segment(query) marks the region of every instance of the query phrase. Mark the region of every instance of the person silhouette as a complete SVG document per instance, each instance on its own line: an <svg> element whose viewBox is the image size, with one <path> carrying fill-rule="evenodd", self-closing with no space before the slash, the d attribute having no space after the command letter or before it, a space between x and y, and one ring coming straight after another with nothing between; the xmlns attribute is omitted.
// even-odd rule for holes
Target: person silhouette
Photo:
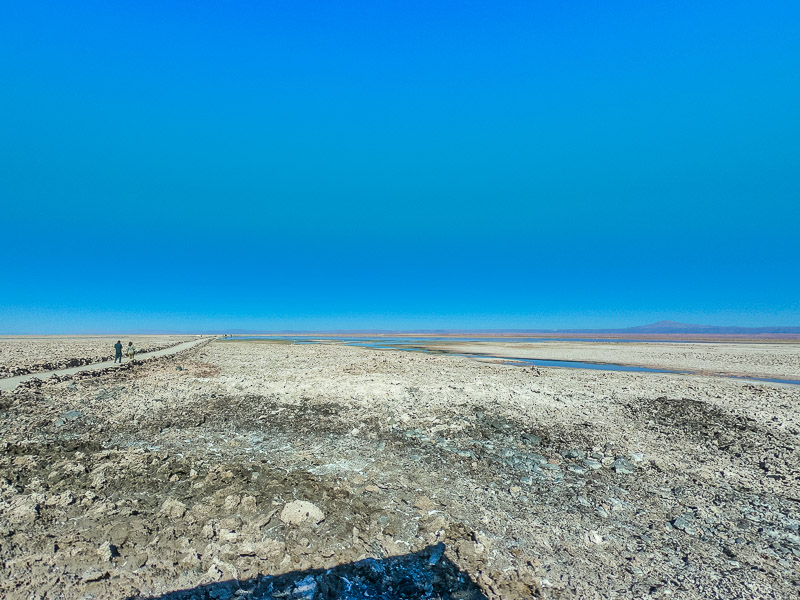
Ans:
<svg viewBox="0 0 800 600"><path fill-rule="evenodd" d="M122 349L123 347L120 340L118 340L114 346L115 350L115 354L114 363L118 362L121 363L122 361Z"/></svg>

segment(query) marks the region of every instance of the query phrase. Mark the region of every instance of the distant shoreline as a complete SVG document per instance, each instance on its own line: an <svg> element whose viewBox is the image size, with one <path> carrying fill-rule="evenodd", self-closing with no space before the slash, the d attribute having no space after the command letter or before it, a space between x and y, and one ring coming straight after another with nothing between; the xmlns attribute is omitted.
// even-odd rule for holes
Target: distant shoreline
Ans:
<svg viewBox="0 0 800 600"><path fill-rule="evenodd" d="M631 340L699 342L762 343L785 343L800 342L800 334L703 334L598 334L589 332L581 333L496 333L474 331L470 332L426 333L403 332L399 333L317 332L313 333L246 333L232 334L233 338L258 336L263 338L302 337L380 338L473 338L522 339L552 339L575 340L589 337L606 340Z"/></svg>
<svg viewBox="0 0 800 600"><path fill-rule="evenodd" d="M724 343L800 343L800 333L756 333L750 334L732 333L728 334L674 333L595 333L591 331L562 333L558 332L495 332L484 330L473 331L421 332L406 331L400 332L371 332L367 331L273 332L265 333L241 332L229 334L215 333L210 334L190 333L179 334L171 333L129 333L124 332L110 333L48 334L44 333L30 334L0 334L0 339L49 338L77 338L146 337L203 336L214 336L221 337L232 335L234 340L238 337L255 337L272 338L295 337L313 338L322 337L351 338L473 338L515 339L576 340L591 338L612 342L616 340L625 341L641 340L646 341Z"/></svg>

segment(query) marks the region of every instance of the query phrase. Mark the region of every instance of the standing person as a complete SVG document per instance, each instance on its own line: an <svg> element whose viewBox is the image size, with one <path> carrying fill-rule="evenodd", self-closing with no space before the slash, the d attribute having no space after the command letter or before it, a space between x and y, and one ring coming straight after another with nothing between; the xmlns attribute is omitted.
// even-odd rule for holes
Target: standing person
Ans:
<svg viewBox="0 0 800 600"><path fill-rule="evenodd" d="M118 362L121 363L122 361L122 349L123 347L120 340L118 340L114 346L115 350L115 354L114 363Z"/></svg>
<svg viewBox="0 0 800 600"><path fill-rule="evenodd" d="M128 346L127 349L127 353L130 361L133 361L135 353L135 349L133 345L133 342L131 341Z"/></svg>

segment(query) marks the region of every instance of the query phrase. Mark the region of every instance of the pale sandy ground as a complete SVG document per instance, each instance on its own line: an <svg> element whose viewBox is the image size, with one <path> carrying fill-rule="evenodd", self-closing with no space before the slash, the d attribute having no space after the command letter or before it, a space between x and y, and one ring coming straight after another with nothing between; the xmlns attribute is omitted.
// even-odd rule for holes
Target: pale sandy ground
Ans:
<svg viewBox="0 0 800 600"><path fill-rule="evenodd" d="M0 336L0 378L29 373L48 371L67 367L100 362L114 358L114 344L121 339L125 348L132 340L137 352L148 352L165 348L195 338L194 336L152 335L122 336Z"/></svg>
<svg viewBox="0 0 800 600"><path fill-rule="evenodd" d="M584 343L560 342L510 343L482 342L474 343L430 343L431 348L440 347L454 352L481 353L511 357L594 362L604 362L678 370L800 380L800 343L662 343Z"/></svg>
<svg viewBox="0 0 800 600"><path fill-rule="evenodd" d="M401 555L445 542L446 556L490 598L798 598L800 565L799 388L710 377L556 369L534 370L458 357L338 346L220 341L125 371L0 394L0 597L15 598L144 598L188 588L195 598L232 598L237 589L247 597L262 576L327 568L364 558ZM310 501L323 512L323 520L292 524L281 517L294 500ZM771 374L793 374L795 355L779 353L772 359L759 347L751 363L769 365ZM730 372L740 369L740 357L706 348L705 363ZM617 349L602 344L591 355L597 360L619 362ZM658 367L656 348L626 348Z"/></svg>

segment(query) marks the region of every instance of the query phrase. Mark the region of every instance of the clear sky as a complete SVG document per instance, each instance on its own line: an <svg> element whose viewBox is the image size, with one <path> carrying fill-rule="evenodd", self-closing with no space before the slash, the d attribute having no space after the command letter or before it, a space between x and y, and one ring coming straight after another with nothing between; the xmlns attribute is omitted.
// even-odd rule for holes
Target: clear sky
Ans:
<svg viewBox="0 0 800 600"><path fill-rule="evenodd" d="M526 328L627 326L663 319L730 325L800 325L800 5L795 1L446 1L52 2L9 0L0 11L0 333L111 331L139 329Z"/></svg>

